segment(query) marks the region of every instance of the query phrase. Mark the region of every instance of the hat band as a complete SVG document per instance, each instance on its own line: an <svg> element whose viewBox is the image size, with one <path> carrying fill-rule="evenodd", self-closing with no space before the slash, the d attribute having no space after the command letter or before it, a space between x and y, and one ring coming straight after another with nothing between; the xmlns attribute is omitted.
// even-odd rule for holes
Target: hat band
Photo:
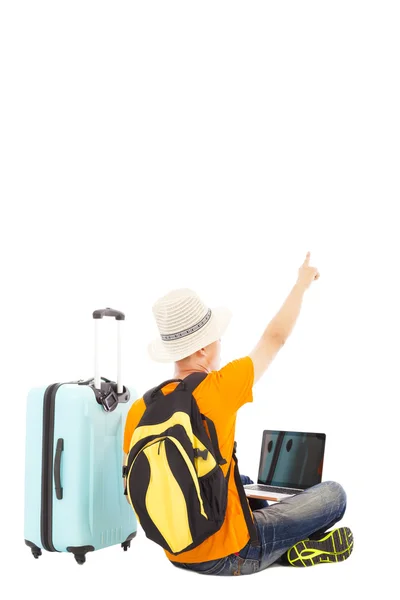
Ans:
<svg viewBox="0 0 400 600"><path fill-rule="evenodd" d="M192 334L205 326L210 319L212 312L210 308L207 313L203 319L193 326L188 329L181 331L177 333L169 334L161 334L162 341L170 341L180 339L187 336Z"/></svg>

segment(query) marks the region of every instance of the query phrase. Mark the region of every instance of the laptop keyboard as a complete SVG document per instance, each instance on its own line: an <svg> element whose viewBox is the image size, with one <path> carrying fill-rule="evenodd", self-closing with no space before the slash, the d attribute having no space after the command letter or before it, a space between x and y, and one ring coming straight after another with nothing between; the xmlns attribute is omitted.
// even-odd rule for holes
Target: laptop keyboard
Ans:
<svg viewBox="0 0 400 600"><path fill-rule="evenodd" d="M257 491L270 492L281 493L290 494L294 494L302 491L304 490L295 489L291 488L287 488L272 486L253 484L255 485L245 485L246 489L249 489Z"/></svg>

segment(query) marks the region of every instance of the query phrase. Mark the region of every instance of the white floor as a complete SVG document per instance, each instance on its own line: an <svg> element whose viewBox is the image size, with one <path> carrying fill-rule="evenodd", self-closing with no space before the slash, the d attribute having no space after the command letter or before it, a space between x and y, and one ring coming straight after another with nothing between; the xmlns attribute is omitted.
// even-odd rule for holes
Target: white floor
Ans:
<svg viewBox="0 0 400 600"><path fill-rule="evenodd" d="M318 593L323 599L349 598L354 594L378 593L381 589L390 587L390 577L395 575L393 567L384 555L385 562L379 563L379 554L374 554L378 548L377 541L371 537L371 528L355 529L355 549L350 558L343 563L322 565L309 568L294 568L274 565L259 573L247 576L235 577L204 576L174 568L165 557L161 549L147 540L141 530L126 554L117 546L88 555L86 565L78 566L70 555L45 554L38 560L34 560L29 551L19 544L17 560L9 554L11 571L6 571L6 578L11 575L10 583L13 589L13 597L23 597L60 600L78 598L151 598L162 593L163 598L182 597L205 599L216 596L223 598L239 598L246 594L261 594L263 589L266 598L277 598L287 591L299 598L309 598Z"/></svg>

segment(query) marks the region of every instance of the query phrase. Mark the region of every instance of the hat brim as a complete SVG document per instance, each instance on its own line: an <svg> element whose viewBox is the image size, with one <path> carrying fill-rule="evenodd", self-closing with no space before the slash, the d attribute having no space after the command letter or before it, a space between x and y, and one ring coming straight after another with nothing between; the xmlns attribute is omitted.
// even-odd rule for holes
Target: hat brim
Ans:
<svg viewBox="0 0 400 600"><path fill-rule="evenodd" d="M182 348L182 341L178 345L176 341L170 342L165 342L159 337L151 342L148 347L148 351L151 359L157 362L167 363L179 361L194 353L200 349L218 340L225 332L232 318L232 313L227 307L218 307L211 310L213 311L210 320L204 328L195 333L190 335L185 338L182 338L184 346Z"/></svg>

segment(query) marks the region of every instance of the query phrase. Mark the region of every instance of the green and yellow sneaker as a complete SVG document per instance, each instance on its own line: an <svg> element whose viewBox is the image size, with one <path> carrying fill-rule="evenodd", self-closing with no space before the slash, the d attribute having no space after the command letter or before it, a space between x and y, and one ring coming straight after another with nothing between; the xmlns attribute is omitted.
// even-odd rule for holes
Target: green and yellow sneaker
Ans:
<svg viewBox="0 0 400 600"><path fill-rule="evenodd" d="M353 549L353 536L351 530L347 527L343 527L328 532L320 539L307 539L297 543L287 551L286 558L291 566L306 567L321 563L333 563L346 560L350 555Z"/></svg>

